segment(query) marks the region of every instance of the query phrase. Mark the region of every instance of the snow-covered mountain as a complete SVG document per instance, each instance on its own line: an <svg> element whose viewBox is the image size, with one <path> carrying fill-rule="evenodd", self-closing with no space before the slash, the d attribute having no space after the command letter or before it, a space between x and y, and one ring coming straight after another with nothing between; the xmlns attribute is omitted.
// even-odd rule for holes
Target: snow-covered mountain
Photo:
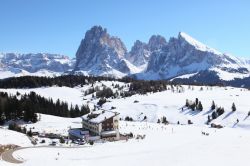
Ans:
<svg viewBox="0 0 250 166"><path fill-rule="evenodd" d="M154 80L179 78L177 79L187 78L190 74L199 76L204 71L212 75L220 80L228 81L233 80L236 78L242 79L243 78L249 77L250 70L249 60L240 59L228 54L224 54L214 49L209 47L193 38L185 33L180 32L177 38L173 37L167 42L164 37L158 35L154 35L149 39L148 44L137 40L129 52L121 40L108 34L106 29L99 26L95 26L85 33L85 37L82 41L76 53L76 65L74 71L77 73L81 73L89 75L100 75L116 77L129 76L131 75L137 79Z"/></svg>
<svg viewBox="0 0 250 166"><path fill-rule="evenodd" d="M66 73L71 73L88 75L118 77L131 76L137 79L152 80L156 80L165 79L180 82L185 82L216 83L229 82L237 80L237 85L244 85L250 78L250 60L238 58L231 55L222 53L198 41L185 33L181 32L177 37L173 37L167 42L165 38L159 35L153 35L147 43L137 40L129 52L120 38L112 36L108 33L106 29L99 26L95 26L86 32L84 39L81 42L76 54L76 59L70 59L66 56L51 54L16 54L12 53L4 54L0 54L0 72L3 73L1 78L5 77L27 75L52 75ZM244 84L240 82L243 80Z"/></svg>
<svg viewBox="0 0 250 166"><path fill-rule="evenodd" d="M153 54L150 57L146 71L142 73L137 74L137 78L142 79L169 79L177 77L181 78L189 76L193 73L192 77L200 72L205 71L211 72L219 77L219 79L228 81L236 78L240 78L249 77L249 67L250 69L249 61L245 60L226 54L220 53L220 52L205 45L194 39L188 35L182 32L180 32L177 38L171 38L167 44L159 50L151 53Z"/></svg>
<svg viewBox="0 0 250 166"><path fill-rule="evenodd" d="M136 66L143 69L147 67L149 59L153 52L162 49L167 43L165 39L165 38L159 35L153 35L149 40L149 42L148 43L144 43L138 40L135 42L131 50L128 54L125 55L126 59Z"/></svg>
<svg viewBox="0 0 250 166"><path fill-rule="evenodd" d="M7 125L0 128L0 141L2 145L13 144L23 147L32 147L19 149L9 157L24 162L17 165L22 166L32 165L39 166L44 166L45 161L50 166L58 165L63 166L73 165L77 166L82 165L101 166L116 166L118 162L120 166L134 165L153 166L151 165L164 166L167 164L173 166L187 165L198 166L217 166L221 165L232 166L238 165L245 166L249 165L250 143L249 139L250 119L248 113L250 105L247 101L250 94L248 90L243 88L194 86L182 86L184 91L179 92L180 87L176 86L173 91L171 90L143 95L136 94L130 97L122 98L109 98L109 101L104 104L102 109L116 108L113 111L119 112L120 121L119 122L119 132L123 134L132 132L135 137L126 141L124 140L112 142L106 141L100 141L92 146L88 144L82 145L72 144L61 143L55 139L51 140L46 138L35 137L38 141L36 146L33 146L27 136L21 133L9 130ZM91 110L100 99L92 98L91 94L85 96L83 101L82 91L91 88L92 84L81 87L47 87L31 89L1 89L1 91L14 95L18 92L22 95L30 93L32 91L46 98L50 98L55 102L59 99L64 102L81 105L89 104ZM65 118L49 115L39 114L40 120L36 123L28 123L20 124L20 126L33 129L40 133L51 133L67 135L69 126L73 129L82 127L81 118ZM222 129L213 128L206 124L208 118L213 112L211 105L213 100L218 107L223 107L226 112L210 122L219 125L223 125ZM194 101L196 97L202 102L203 107L203 111L194 111L185 108L181 109L184 105L187 98ZM125 85L121 82L98 81L94 83L94 87L104 85L111 88L115 91L119 89L111 85L114 84ZM6 162L8 156L1 158L0 165L5 166L13 166L14 164ZM164 115L169 124L157 123L158 119L162 121ZM48 146L51 142L56 140L57 147ZM237 109L233 113L231 107L234 101ZM137 135L145 135L145 139L135 139ZM123 120L128 116L132 118L133 122ZM188 125L188 121L194 123ZM41 141L45 139L46 143Z"/></svg>
<svg viewBox="0 0 250 166"><path fill-rule="evenodd" d="M124 44L119 38L111 36L108 34L106 29L99 26L95 26L86 32L84 39L81 42L76 54L76 63L74 71L77 73L81 73L89 75L107 76L118 77L122 77L133 72L135 68L130 62L125 59L125 55L127 54L127 50Z"/></svg>
<svg viewBox="0 0 250 166"><path fill-rule="evenodd" d="M66 56L54 54L41 53L33 54L27 54L7 53L4 53L0 54L0 68L1 78L16 76L30 75L47 76L59 75L65 72L72 70L73 66L74 66L75 60L70 58Z"/></svg>

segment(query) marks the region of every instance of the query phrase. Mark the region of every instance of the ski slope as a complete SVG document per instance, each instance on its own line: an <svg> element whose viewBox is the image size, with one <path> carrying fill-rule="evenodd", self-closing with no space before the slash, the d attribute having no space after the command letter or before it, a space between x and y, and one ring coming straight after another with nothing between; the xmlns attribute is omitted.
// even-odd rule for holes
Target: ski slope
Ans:
<svg viewBox="0 0 250 166"><path fill-rule="evenodd" d="M108 102L103 105L103 109L111 109L111 107L116 107L115 111L120 112L120 117L124 119L127 116L131 117L136 121L142 121L146 115L148 122L156 122L164 116L165 116L170 123L175 124L179 121L182 124L186 124L189 119L196 125L205 125L210 114L210 117L212 112L210 108L213 100L217 107L224 107L225 113L213 121L227 127L231 127L250 128L250 117L247 116L250 109L250 104L247 99L250 97L250 91L243 88L225 87L187 86L183 86L181 93L178 92L177 88L170 90L170 86L168 86L169 90L155 93L149 93L145 95L135 95L126 98L108 99ZM48 98L52 98L55 102L59 99L73 105L77 104L80 106L83 104L89 104L90 108L93 108L93 105L97 103L99 99L92 99L92 95L83 96L84 91L90 88L92 85L87 85L83 87L68 88L70 87L49 87L30 89L0 89L2 91L12 94L16 94L17 91L22 94L29 93L33 91L40 95ZM203 111L193 111L181 108L185 105L186 99L194 101L197 97L203 106ZM112 88L116 91L111 85L116 84L124 85L124 83L106 81L95 83L94 87L104 85ZM231 108L233 102L235 103L237 110L232 113ZM238 118L239 124L235 124ZM138 103L133 102L137 99ZM178 89L182 89L179 86Z"/></svg>
<svg viewBox="0 0 250 166"><path fill-rule="evenodd" d="M194 90L190 89L186 86L184 86L185 90L183 93L173 92L171 90L145 95L135 95L131 97L124 99L116 99L111 102L105 104L104 108L108 109L112 106L116 107L117 111L121 113L121 117L129 116L138 121L143 120L144 116L147 116L147 121L153 122L157 122L158 119L165 116L170 123L176 124L178 120L182 124L187 124L187 121L190 120L196 125L204 125L208 117L213 112L210 109L213 100L218 107L224 107L225 113L213 121L228 127L235 127L250 128L250 119L247 115L250 108L250 104L246 101L250 96L250 91L245 89L228 87L224 88L218 87L203 87L202 91L200 86L194 87L193 86ZM203 106L203 111L198 111L185 110L180 109L185 105L186 99L194 101L197 97L201 102ZM233 101L237 108L236 112L232 113L231 108ZM239 123L235 125L236 119L239 119ZM134 103L135 100L139 101L138 103Z"/></svg>
<svg viewBox="0 0 250 166"><path fill-rule="evenodd" d="M72 149L68 148L32 148L19 150L14 153L14 157L21 159L25 162L19 166L30 166L35 165L39 166L46 165L50 166L55 165L67 166L72 165L76 166L80 165L91 166L122 165L120 166L134 165L153 166L151 165L163 166L167 165L176 166L185 166L189 165L198 166L213 166L225 165L229 166L242 165L248 165L250 152L250 119L247 115L250 109L250 104L248 100L250 96L250 91L246 89L240 88L227 87L183 86L183 91L179 92L176 88L172 91L169 85L169 90L155 93L149 93L145 95L136 95L125 98L111 99L103 105L103 109L109 109L112 107L116 107L115 111L119 112L122 119L128 116L133 118L135 122L120 121L120 133L146 134L146 138L142 140L131 139L127 141L96 143L92 146L85 146ZM22 94L34 91L43 96L52 98L54 100L60 99L73 104L86 104L93 105L98 102L98 99L91 99L92 95L82 96L83 92L91 86L87 85L88 86L71 88L65 87L48 87L32 89L0 89L14 95L17 91ZM34 130L58 133L65 135L69 127L81 127L81 118L63 118L47 115L41 115L41 121L35 124L25 124L27 128L36 128ZM17 144L21 146L30 146L26 136L4 129L0 129L0 143L8 144L10 143ZM225 108L225 113L211 122L223 125L223 129L215 129L205 124L208 115L211 115L210 107L213 100L218 107L220 106ZM193 100L197 98L202 102L203 108L203 112L180 109L185 105L186 99ZM169 125L155 123L164 115L170 123ZM93 86L104 84L109 87L117 82L99 82ZM238 109L232 113L231 108L233 101ZM0 165L7 166L14 165L0 160ZM192 121L194 125L187 125L188 120ZM202 131L208 133L208 136L201 135ZM143 121L145 115L147 119ZM239 123L235 123L238 118ZM178 120L181 125L177 125Z"/></svg>
<svg viewBox="0 0 250 166"><path fill-rule="evenodd" d="M20 146L30 146L32 145L30 141L26 135L21 133L9 130L5 128L0 128L0 145L14 144Z"/></svg>
<svg viewBox="0 0 250 166"><path fill-rule="evenodd" d="M89 166L109 165L114 166L118 164L122 166L133 165L139 165L150 166L155 165L162 166L166 165L177 166L184 166L191 165L196 166L225 165L229 166L242 165L248 165L249 161L248 157L250 154L250 134L247 130L227 128L220 130L203 127L180 125L166 125L142 122L121 122L121 132L132 132L135 134L145 134L146 138L143 140L132 139L127 141L101 143L97 143L92 146L88 146L80 148L35 148L19 150L14 153L15 158L23 159L24 163L20 164L20 166L30 166L34 165L41 166L46 165L50 166L55 165L67 166L71 165L78 166L82 165ZM201 134L201 130L209 133L209 136L205 136ZM12 164L5 164L8 166Z"/></svg>

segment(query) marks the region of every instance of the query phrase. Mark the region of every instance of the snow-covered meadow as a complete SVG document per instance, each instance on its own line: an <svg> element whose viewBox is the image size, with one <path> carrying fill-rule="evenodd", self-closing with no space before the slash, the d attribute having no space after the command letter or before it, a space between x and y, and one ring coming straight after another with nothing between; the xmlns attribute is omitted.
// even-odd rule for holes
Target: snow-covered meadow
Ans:
<svg viewBox="0 0 250 166"><path fill-rule="evenodd" d="M9 130L5 128L0 128L0 145L14 144L20 146L30 146L32 145L30 141L27 136L21 133Z"/></svg>
<svg viewBox="0 0 250 166"><path fill-rule="evenodd" d="M22 149L13 153L16 158L23 159L24 163L20 164L26 166L39 165L57 165L66 166L89 165L93 166L106 165L119 165L123 166L132 165L165 165L182 166L192 165L196 166L205 165L225 165L229 166L242 165L248 165L250 152L250 117L247 116L250 109L250 104L248 100L250 96L250 91L242 88L224 87L188 86L184 86L184 91L180 93L176 91L169 90L145 95L136 95L125 98L111 99L103 105L104 110L115 106L115 111L119 112L122 119L128 116L133 118L135 122L120 121L120 133L146 134L146 138L142 140L131 139L127 141L96 143L92 146L85 146L74 148L56 148L46 147ZM90 87L88 86L71 88L65 87L48 87L32 89L0 89L3 91L14 94L18 91L22 94L34 91L42 96L51 98L55 101L58 99L74 104L80 105L85 104L93 105L99 100L91 99L91 95L84 96L84 91ZM33 127L40 131L49 131L57 133L66 134L69 127L80 127L81 118L63 118L46 115L42 115L41 120L35 124L27 124L28 128ZM12 132L4 129L0 129L0 142L17 144L21 146L29 146L28 138L21 134L15 134L15 139L7 139L12 137ZM213 100L217 106L225 107L225 113L211 122L223 125L224 129L217 129L211 128L205 124L208 116L212 113L210 109ZM203 112L180 109L185 105L186 99L193 100L197 98L202 102L203 108ZM169 125L155 123L164 115L170 123ZM113 82L100 82L98 85L104 84L110 88ZM232 113L231 108L233 101L238 109ZM7 166L14 165L0 160L0 165L2 164ZM187 125L188 120L192 121L194 125ZM208 136L202 134L202 132L208 133ZM143 121L145 115L147 119ZM239 123L235 123L238 118ZM178 120L181 125L177 125Z"/></svg>
<svg viewBox="0 0 250 166"><path fill-rule="evenodd" d="M49 165L73 166L82 165L90 166L109 165L116 165L118 164L122 166L133 165L143 165L147 166L154 165L162 165L185 166L189 165L198 166L202 165L206 166L213 165L221 165L234 166L239 164L242 165L246 165L249 163L250 147L250 134L248 131L240 129L225 128L221 130L204 127L180 125L166 125L143 122L121 122L121 132L128 132L132 131L136 134L146 134L146 138L143 140L132 139L127 141L109 142L103 144L97 143L92 146L85 146L78 148L52 148L50 147L34 148L25 149L14 152L14 157L21 159L25 162L19 165L27 166L38 165L36 166ZM209 136L205 136L200 133L203 131L209 133ZM5 165L13 165L9 163Z"/></svg>
<svg viewBox="0 0 250 166"><path fill-rule="evenodd" d="M145 95L135 95L126 98L110 99L103 106L104 109L109 109L114 106L116 111L120 113L120 117L124 119L127 116L131 117L136 121L142 121L146 115L148 122L157 122L157 120L165 116L170 123L175 124L179 121L182 124L186 124L189 119L196 125L204 125L208 119L208 115L211 115L210 108L213 100L217 107L222 107L225 109L225 113L213 121L213 122L221 124L228 127L233 127L250 128L250 117L247 116L250 109L250 103L247 102L250 97L250 91L243 88L226 87L194 86L182 86L184 90L180 94L175 88L175 91L170 90L154 93L149 93ZM28 93L33 91L47 98L52 98L55 103L57 99L68 102L69 104L78 105L88 104L92 108L98 101L98 99L92 99L92 95L84 96L84 92L91 87L91 85L87 85L83 87L68 88L70 87L47 87L31 89L0 89L2 91L12 94L16 94L17 91L22 94ZM203 111L199 112L199 111L184 110L180 109L185 105L186 99L194 101L197 97L203 106ZM124 83L107 81L103 81L95 84L93 87L100 86L103 84L111 88L115 91L118 90L110 85L117 84L124 85ZM236 107L236 112L231 112L232 103L235 103ZM238 118L239 123L235 124Z"/></svg>

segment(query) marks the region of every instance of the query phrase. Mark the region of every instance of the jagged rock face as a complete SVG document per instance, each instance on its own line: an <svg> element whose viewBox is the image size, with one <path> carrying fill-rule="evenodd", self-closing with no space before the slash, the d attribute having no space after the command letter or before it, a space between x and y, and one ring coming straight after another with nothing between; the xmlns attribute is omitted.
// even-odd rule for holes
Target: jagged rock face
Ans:
<svg viewBox="0 0 250 166"><path fill-rule="evenodd" d="M167 43L164 37L157 35L153 35L149 40L147 44L137 40L129 53L124 44L119 38L111 36L107 33L107 30L99 26L95 26L86 32L84 39L81 42L76 54L76 60L72 60L65 56L50 54L16 54L12 53L6 54L0 54L0 72L7 73L10 71L13 73L21 73L28 74L42 70L50 71L63 73L71 73L71 69L75 73L90 75L101 76L120 77L133 75L133 77L140 79L149 80L178 78L180 80L188 75L192 75L191 79L185 81L192 81L197 80L205 82L207 77L209 77L210 81L227 80L240 79L249 77L250 64L250 60L243 60L227 54L223 54L201 43L184 33L180 32L177 38L171 38ZM249 79L245 79L246 83ZM236 82L239 84L240 80ZM24 72L26 71L31 73Z"/></svg>
<svg viewBox="0 0 250 166"><path fill-rule="evenodd" d="M111 74L108 72L113 72L113 70L115 70L122 73L129 73L130 71L128 67L124 64L123 59L127 51L125 46L119 38L110 36L107 32L107 30L99 26L95 26L85 33L85 37L81 42L76 54L76 62L75 71L85 71L92 75L103 75L104 73L109 74Z"/></svg>
<svg viewBox="0 0 250 166"><path fill-rule="evenodd" d="M157 35L153 35L149 40L149 41L147 44L142 42L138 40L134 43L134 45L129 53L129 54L126 55L126 59L127 59L133 64L138 67L142 66L143 65L147 65L148 62L150 57L154 51L158 51L159 50L167 44L167 43L164 37Z"/></svg>
<svg viewBox="0 0 250 166"><path fill-rule="evenodd" d="M168 44L162 47L161 51L155 52L152 53L146 72L151 73L157 74L159 76L158 79L166 79L180 75L185 74L192 73L200 71L210 69L208 68L216 67L221 68L221 66L225 66L235 64L233 65L238 65L237 61L226 55L220 53L210 48L195 40L189 36L181 32L177 38L171 38L168 43Z"/></svg>
<svg viewBox="0 0 250 166"><path fill-rule="evenodd" d="M151 53L149 49L147 44L142 42L138 40L134 43L134 45L131 49L131 51L127 54L126 55L126 59L127 59L133 64L136 66L141 66L147 64L148 61Z"/></svg>
<svg viewBox="0 0 250 166"><path fill-rule="evenodd" d="M74 65L73 61L66 56L53 54L45 54L41 53L35 54L25 54L5 53L7 54L2 54L0 58L1 66L5 68L6 69L10 69L10 70L14 69L19 70L24 70L32 73L36 72L40 70L47 70L55 72L65 72L71 69L72 69L73 65Z"/></svg>
<svg viewBox="0 0 250 166"><path fill-rule="evenodd" d="M159 35L154 35L149 39L148 46L151 52L156 51L154 50L158 50L165 46L166 46L167 43L165 38Z"/></svg>

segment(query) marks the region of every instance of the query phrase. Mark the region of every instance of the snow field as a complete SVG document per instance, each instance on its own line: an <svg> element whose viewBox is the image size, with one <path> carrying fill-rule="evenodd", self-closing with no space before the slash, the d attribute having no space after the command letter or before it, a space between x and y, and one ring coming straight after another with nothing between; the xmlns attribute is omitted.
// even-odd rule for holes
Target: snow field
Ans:
<svg viewBox="0 0 250 166"><path fill-rule="evenodd" d="M243 165L247 165L250 152L250 140L249 142L250 135L246 130L226 128L221 130L217 130L203 127L189 126L164 125L141 122L121 122L121 131L124 132L131 131L135 134L146 134L146 138L143 140L139 140L133 139L128 141L110 142L103 144L95 144L91 147L87 147L71 149L67 148L48 148L26 149L15 152L14 155L23 158L26 162L20 165L30 166L35 164L39 166L44 164L49 165L87 165L95 166L102 165L116 165L118 164L122 166L133 165L143 165L147 166L152 165L179 165L177 166L192 165L197 166L202 165L206 166L211 165L224 165L233 166L238 164ZM209 136L202 136L201 131L209 132Z"/></svg>

